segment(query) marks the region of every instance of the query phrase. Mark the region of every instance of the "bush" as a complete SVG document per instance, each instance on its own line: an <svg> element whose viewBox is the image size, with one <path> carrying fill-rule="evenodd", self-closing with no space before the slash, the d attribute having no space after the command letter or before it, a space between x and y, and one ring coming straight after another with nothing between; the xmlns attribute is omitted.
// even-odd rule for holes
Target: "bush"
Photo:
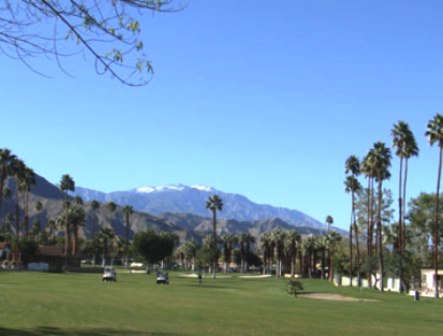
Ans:
<svg viewBox="0 0 443 336"><path fill-rule="evenodd" d="M287 290L289 294L294 295L294 297L297 297L297 291L303 290L303 286L301 282L296 280L290 280L288 283Z"/></svg>

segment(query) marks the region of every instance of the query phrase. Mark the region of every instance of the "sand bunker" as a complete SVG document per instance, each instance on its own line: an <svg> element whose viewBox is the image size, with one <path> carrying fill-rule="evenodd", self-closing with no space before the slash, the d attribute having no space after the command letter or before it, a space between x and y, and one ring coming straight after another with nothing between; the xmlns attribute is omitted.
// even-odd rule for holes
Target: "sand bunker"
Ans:
<svg viewBox="0 0 443 336"><path fill-rule="evenodd" d="M252 275L250 276L240 276L237 278L248 279L256 279L269 278L273 275Z"/></svg>
<svg viewBox="0 0 443 336"><path fill-rule="evenodd" d="M377 302L377 300L360 298L347 297L342 295L336 294L315 293L310 293L304 294L300 293L300 296L312 299L325 300L335 301L356 302Z"/></svg>

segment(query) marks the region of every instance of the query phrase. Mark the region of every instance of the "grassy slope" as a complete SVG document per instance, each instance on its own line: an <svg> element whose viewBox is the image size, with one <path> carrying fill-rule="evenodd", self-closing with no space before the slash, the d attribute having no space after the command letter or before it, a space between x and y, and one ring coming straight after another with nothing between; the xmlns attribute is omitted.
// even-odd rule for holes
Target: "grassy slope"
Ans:
<svg viewBox="0 0 443 336"><path fill-rule="evenodd" d="M154 275L139 275L118 274L118 283L101 283L100 275L80 274L57 274L0 272L0 291L3 305L0 314L0 336L85 335L97 336L134 335L315 335L415 335L419 334L438 335L443 329L443 302L425 298L415 303L411 297L390 293L383 294L367 290L335 288L325 281L303 281L306 291L341 294L358 297L375 299L379 302L344 302L311 300L301 296L296 299L285 293L285 281L273 279L261 280L249 280L232 278L206 279L201 287L195 279L172 277L170 286L155 285Z"/></svg>

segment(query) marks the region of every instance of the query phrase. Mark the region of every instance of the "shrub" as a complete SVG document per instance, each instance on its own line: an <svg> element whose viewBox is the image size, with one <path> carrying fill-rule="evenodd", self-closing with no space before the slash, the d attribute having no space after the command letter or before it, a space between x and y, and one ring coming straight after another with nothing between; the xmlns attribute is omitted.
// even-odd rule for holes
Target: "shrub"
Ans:
<svg viewBox="0 0 443 336"><path fill-rule="evenodd" d="M301 282L296 280L291 280L288 282L287 289L288 293L292 295L294 295L294 297L297 297L297 291L303 290L303 286Z"/></svg>

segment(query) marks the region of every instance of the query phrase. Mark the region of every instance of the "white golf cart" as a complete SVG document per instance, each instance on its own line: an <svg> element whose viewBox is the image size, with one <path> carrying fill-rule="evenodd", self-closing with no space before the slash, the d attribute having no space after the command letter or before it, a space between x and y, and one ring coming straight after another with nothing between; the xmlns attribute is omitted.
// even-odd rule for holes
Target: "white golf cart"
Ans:
<svg viewBox="0 0 443 336"><path fill-rule="evenodd" d="M166 273L161 272L157 272L156 283L159 284L164 284L169 285L169 279L167 271Z"/></svg>
<svg viewBox="0 0 443 336"><path fill-rule="evenodd" d="M104 272L102 276L102 281L112 281L116 282L116 273L114 269L115 268L109 267L105 267L104 270Z"/></svg>

